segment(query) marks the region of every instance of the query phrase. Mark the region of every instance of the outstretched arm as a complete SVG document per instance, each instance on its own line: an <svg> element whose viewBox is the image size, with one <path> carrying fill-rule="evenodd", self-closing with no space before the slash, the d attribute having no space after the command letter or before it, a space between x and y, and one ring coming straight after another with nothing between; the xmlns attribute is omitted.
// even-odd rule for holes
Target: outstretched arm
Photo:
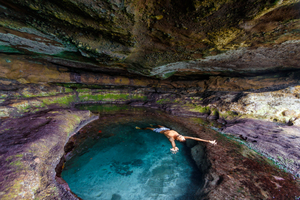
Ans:
<svg viewBox="0 0 300 200"><path fill-rule="evenodd" d="M170 151L176 153L179 149L180 148L176 147L175 140L172 138L169 139L169 140L173 148L169 149L172 150Z"/></svg>
<svg viewBox="0 0 300 200"><path fill-rule="evenodd" d="M217 144L216 140L213 141L207 140L202 139L193 137L186 136L182 136L186 139L190 139L198 141L207 142L212 144L215 145Z"/></svg>

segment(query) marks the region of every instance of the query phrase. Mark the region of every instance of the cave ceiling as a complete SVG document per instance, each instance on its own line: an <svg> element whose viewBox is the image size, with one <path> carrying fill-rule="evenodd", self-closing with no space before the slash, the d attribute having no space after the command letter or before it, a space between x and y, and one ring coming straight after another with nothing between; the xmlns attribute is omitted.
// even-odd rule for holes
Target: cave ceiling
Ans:
<svg viewBox="0 0 300 200"><path fill-rule="evenodd" d="M36 61L44 61L76 69L103 72L129 73L164 79L170 77L199 77L208 75L229 76L251 76L277 72L295 71L300 70L299 56L300 52L300 0L249 0L245 1L229 0L86 0L0 0L0 53L26 55L28 60Z"/></svg>

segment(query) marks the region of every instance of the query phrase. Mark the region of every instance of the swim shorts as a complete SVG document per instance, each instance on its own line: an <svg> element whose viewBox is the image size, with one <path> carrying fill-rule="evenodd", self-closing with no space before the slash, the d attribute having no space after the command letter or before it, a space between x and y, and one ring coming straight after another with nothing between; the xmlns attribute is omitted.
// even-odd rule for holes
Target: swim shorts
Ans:
<svg viewBox="0 0 300 200"><path fill-rule="evenodd" d="M162 128L157 128L152 131L154 131L160 133L162 131L169 130L171 129L164 127L160 127Z"/></svg>

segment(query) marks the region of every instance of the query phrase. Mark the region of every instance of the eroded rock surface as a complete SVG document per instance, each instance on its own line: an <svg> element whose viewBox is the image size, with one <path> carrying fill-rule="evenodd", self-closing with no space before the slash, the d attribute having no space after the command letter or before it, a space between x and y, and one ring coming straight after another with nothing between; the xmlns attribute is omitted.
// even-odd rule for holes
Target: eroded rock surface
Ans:
<svg viewBox="0 0 300 200"><path fill-rule="evenodd" d="M300 176L300 156L298 152L300 141L300 131L299 127L284 125L286 124L279 124L268 122L264 122L257 120L241 119L229 123L224 127L221 130L229 134L235 135L238 138L247 142L249 146L255 149L285 166L289 170L296 175Z"/></svg>
<svg viewBox="0 0 300 200"><path fill-rule="evenodd" d="M64 146L70 136L77 132L78 128L95 118L89 111L80 111L59 109L57 110L51 110L34 114L30 114L19 118L1 121L1 157L0 159L1 163L0 174L1 172L0 185L1 188L0 199L34 199L39 198L44 199L63 197L69 195L55 180L56 173L55 168L64 152Z"/></svg>
<svg viewBox="0 0 300 200"><path fill-rule="evenodd" d="M166 78L172 75L183 76L190 74L228 75L233 74L255 75L273 70L283 70L299 69L298 55L299 51L299 2L294 0L276 1L235 1L231 0L205 1L192 0L184 1L136 1L101 1L81 0L58 2L60 1L22 1L0 0L1 7L0 42L1 52L39 55L43 60L62 65L70 65L80 68L102 71L106 68L113 69L120 69L143 75ZM87 63L81 65L77 62Z"/></svg>
<svg viewBox="0 0 300 200"><path fill-rule="evenodd" d="M28 163L34 166L40 166L44 158L34 157L24 145L36 132L27 131L26 125L33 128L42 124L46 127L54 122L43 117L50 116L49 109L71 109L75 104L88 103L101 103L127 104L162 110L173 115L188 117L192 116L197 117L198 122L220 128L226 133L235 135L245 142L273 158L291 170L294 175L299 174L299 153L294 149L299 148L298 131L300 113L299 70L300 36L299 32L300 4L298 0L262 1L207 0L203 1L193 0L140 1L138 0L126 1L67 0L63 1L17 0L0 0L0 131L5 137L2 142L15 150L4 154L1 158L6 179L5 185L17 188L4 190L0 195L11 198L22 196L30 198L37 194L43 195L49 189L19 191L19 175L34 184L32 188L43 187L37 180L46 174L27 175L24 171L23 164ZM221 189L227 188L229 199L231 194L238 193L241 197L251 199L251 196L241 195L241 188L246 187L251 194L258 193L254 198L273 198L264 192L271 188L278 198L285 198L278 193L282 185L279 179L273 177L257 179L254 184L248 182L254 178L246 170L269 170L269 167L254 165L251 160L231 162L230 167L247 175L235 186L217 186L224 180L231 180L232 175L221 172L224 165L216 164L207 184L215 187L216 192L210 194L210 198L217 198ZM9 130L15 124L25 127L13 136ZM215 153L216 160L225 161L234 154L225 154L223 160ZM4 170L21 168L15 175ZM38 116L37 121L29 120L27 116ZM57 136L49 137L51 141L57 141ZM11 154L23 150L27 154ZM12 138L17 144L8 143ZM59 129L58 135L66 133ZM68 115L65 120L73 119ZM57 120L64 124L62 119Z"/></svg>
<svg viewBox="0 0 300 200"><path fill-rule="evenodd" d="M190 121L185 118L177 118L177 123L182 124L194 133L198 137L211 140L216 139L219 145L214 146L206 143L204 151L208 159L209 167L205 186L199 191L198 195L199 199L230 199L234 198L241 199L281 199L290 198L292 199L298 196L299 192L299 183L294 176L288 175L284 172L275 168L273 164L272 164L262 156L250 149L229 139L222 135L205 127L200 125L198 118L190 118ZM203 149L195 146L194 152L198 149L198 151L203 152ZM275 141L273 145L277 145ZM202 162L201 167L204 166Z"/></svg>
<svg viewBox="0 0 300 200"><path fill-rule="evenodd" d="M146 116L158 118L169 127L176 130L181 134L212 140L216 139L219 144L215 145L188 140L186 143L190 150L194 160L200 171L205 174L205 185L199 185L199 190L195 195L195 199L229 199L233 198L244 199L266 199L273 198L277 199L288 198L292 199L298 196L300 191L300 186L294 176L277 168L265 158L254 151L237 142L227 138L215 131L202 125L197 118L179 117L170 116L160 112L156 112L150 109L146 109L138 110L133 108L120 106L118 110L108 106L106 111L102 106L97 107L89 107L95 111L100 111L100 118L101 122L97 122L97 126L92 124L83 128L74 136L70 142L75 145L76 153L82 154L88 148L77 148L87 138L98 139L102 137L110 137L110 133L98 133L99 128L98 123L105 125L136 121L137 123ZM126 165L118 166L114 163L112 168L119 167L119 172L125 175L129 172ZM277 144L274 140L269 144ZM67 153L70 158L72 153Z"/></svg>

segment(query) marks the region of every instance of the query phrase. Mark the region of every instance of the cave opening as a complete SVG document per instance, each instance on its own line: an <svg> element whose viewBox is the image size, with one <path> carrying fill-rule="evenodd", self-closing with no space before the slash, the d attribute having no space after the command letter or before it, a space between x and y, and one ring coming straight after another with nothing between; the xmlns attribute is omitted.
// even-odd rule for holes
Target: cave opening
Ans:
<svg viewBox="0 0 300 200"><path fill-rule="evenodd" d="M65 154L62 160L64 163L62 169L58 174L67 182L70 188L79 198L86 199L176 199L194 199L198 195L204 184L204 178L205 172L198 168L191 154L191 148L198 143L194 141L183 143L175 142L180 151L174 155L170 151L171 145L167 138L162 134L157 133L150 130L142 130L136 129L136 126L141 127L147 127L161 124L177 130L182 134L189 135L188 131L185 127L181 127L170 120L160 116L155 112L140 108L135 108L124 106L108 105L88 105L80 108L102 111L99 113L99 119L87 125L71 138L65 147Z"/></svg>

